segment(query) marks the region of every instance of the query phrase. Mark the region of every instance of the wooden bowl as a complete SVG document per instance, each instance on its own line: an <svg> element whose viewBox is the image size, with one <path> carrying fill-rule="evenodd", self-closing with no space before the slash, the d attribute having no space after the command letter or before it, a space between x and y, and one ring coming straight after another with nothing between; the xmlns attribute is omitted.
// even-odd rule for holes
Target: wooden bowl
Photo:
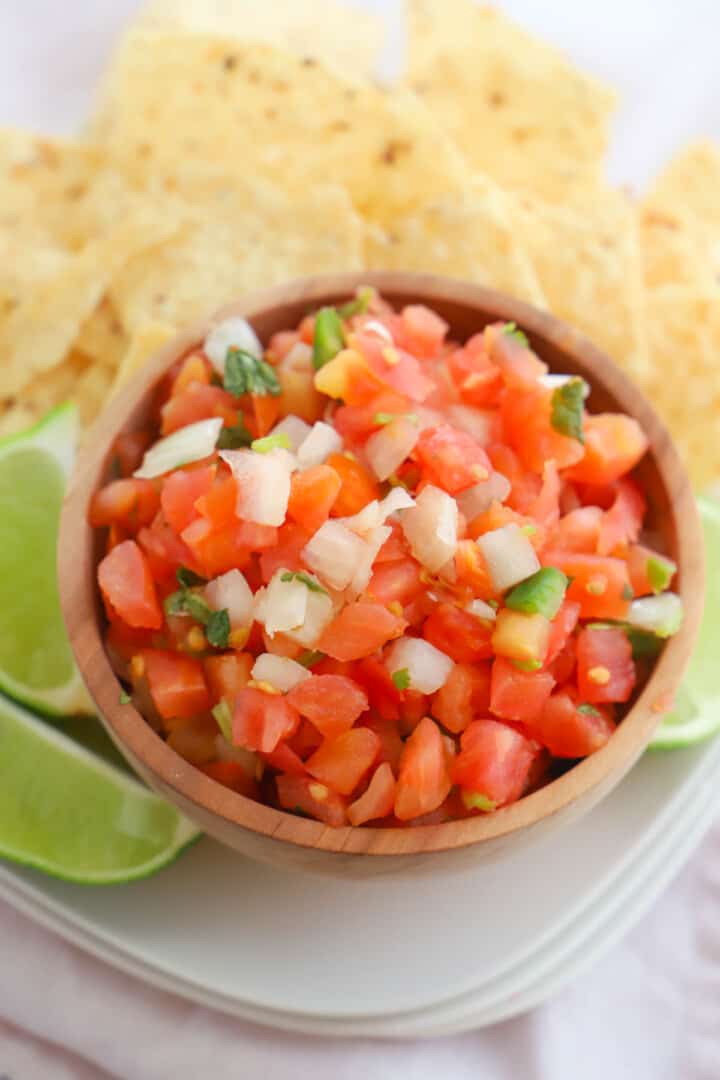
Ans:
<svg viewBox="0 0 720 1080"><path fill-rule="evenodd" d="M696 505L687 476L664 426L645 398L606 355L565 324L518 301L480 287L431 275L402 273L365 273L327 276L296 282L242 299L174 338L110 403L89 436L66 494L59 543L59 577L64 616L77 663L108 731L124 755L147 783L218 840L249 856L279 864L346 875L460 867L508 852L588 810L616 786L645 748L685 669L701 618L703 590L702 536ZM665 646L648 681L607 745L543 788L492 814L438 825L405 828L331 827L254 802L213 781L176 754L130 704L120 705L121 686L112 669L103 645L104 617L95 578L101 538L86 522L90 498L107 476L111 444L120 432L139 430L148 416L157 382L178 357L203 339L211 322L235 314L247 317L264 342L276 331L294 326L308 310L345 300L361 282L374 285L393 303L425 302L448 320L453 336L463 341L493 320L515 321L527 334L532 346L553 370L580 374L590 382L592 411L620 410L637 418L650 439L650 450L637 472L649 499L652 526L662 532L667 549L679 565L678 586L686 611L683 627Z"/></svg>

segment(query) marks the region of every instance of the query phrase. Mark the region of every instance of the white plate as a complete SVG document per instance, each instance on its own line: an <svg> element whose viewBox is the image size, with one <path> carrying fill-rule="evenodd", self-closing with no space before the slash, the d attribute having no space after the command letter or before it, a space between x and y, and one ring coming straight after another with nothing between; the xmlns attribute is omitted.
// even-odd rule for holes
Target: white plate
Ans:
<svg viewBox="0 0 720 1080"><path fill-rule="evenodd" d="M628 891L673 835L673 844L660 861L667 867L681 849L674 838L715 785L720 766L720 741L677 753L647 755L613 795L587 817L512 860L446 880L432 878L409 887L393 881L343 882L284 873L247 862L207 839L157 877L122 887L94 889L66 884L20 868L1 868L0 885L8 898L91 951L162 986L250 1019L317 1033L410 1034L440 1022L447 1002L447 1023L457 1023L483 1009L500 1008L508 996L528 990L538 963L549 965L572 946L576 930L600 921L606 903Z"/></svg>

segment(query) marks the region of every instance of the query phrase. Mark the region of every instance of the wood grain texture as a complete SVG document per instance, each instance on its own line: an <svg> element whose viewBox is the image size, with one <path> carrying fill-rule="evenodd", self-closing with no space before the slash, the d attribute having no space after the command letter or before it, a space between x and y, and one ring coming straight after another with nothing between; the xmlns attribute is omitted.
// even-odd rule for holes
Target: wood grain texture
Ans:
<svg viewBox="0 0 720 1080"><path fill-rule="evenodd" d="M213 836L251 857L305 869L348 875L446 870L497 858L588 810L615 786L644 750L661 716L660 703L667 702L678 687L698 631L702 610L704 567L701 527L689 480L663 423L640 392L607 356L567 325L520 302L478 286L425 274L367 273L312 278L255 294L228 306L175 338L111 401L89 435L68 489L62 516L59 546L59 578L64 616L77 663L107 729L122 752L147 782ZM104 617L95 582L100 537L86 522L90 497L106 477L112 442L118 433L142 428L156 399L159 380L178 357L203 340L209 326L232 313L246 316L264 342L276 331L296 325L308 310L347 299L361 282L375 285L395 306L417 301L430 305L448 321L453 337L463 340L497 319L517 322L551 370L583 375L592 386L591 411L622 410L638 419L650 440L650 450L637 472L650 501L650 524L662 533L667 549L679 565L678 588L687 612L682 630L666 644L649 680L607 745L546 787L493 814L440 825L401 829L333 828L256 803L216 783L178 756L151 728L132 705L120 705L121 686L111 668L103 644Z"/></svg>

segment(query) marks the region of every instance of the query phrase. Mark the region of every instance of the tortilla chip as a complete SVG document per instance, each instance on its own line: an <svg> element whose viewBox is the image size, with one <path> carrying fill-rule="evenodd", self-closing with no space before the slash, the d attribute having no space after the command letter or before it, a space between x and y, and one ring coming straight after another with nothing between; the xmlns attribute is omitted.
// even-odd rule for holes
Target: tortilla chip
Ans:
<svg viewBox="0 0 720 1080"><path fill-rule="evenodd" d="M427 203L412 214L397 220L386 232L373 227L367 232L366 257L368 266L374 269L427 271L462 278L504 291L541 307L547 304L533 266L523 245L521 235L514 227L512 199L489 179L477 177L464 192Z"/></svg>
<svg viewBox="0 0 720 1080"><path fill-rule="evenodd" d="M139 185L157 184L202 199L204 191L193 186L193 163L205 163L234 182L241 177L262 177L289 191L294 197L329 182L345 184L357 209L375 221L388 223L411 208L456 187L463 181L465 169L459 154L413 96L405 93L389 94L373 86L345 81L320 64L265 45L182 33L129 34L116 55L105 90L102 106L93 129L96 137Z"/></svg>
<svg viewBox="0 0 720 1080"><path fill-rule="evenodd" d="M52 408L74 397L80 377L87 369L90 363L89 358L74 350L62 363L34 379L16 396L8 396L0 399L0 438L16 433L36 422Z"/></svg>
<svg viewBox="0 0 720 1080"><path fill-rule="evenodd" d="M109 295L129 334L136 334L147 322L159 322L176 329L246 293L307 274L362 268L362 224L354 213L345 190L332 186L315 188L292 200L270 185L246 181L219 186L198 205L186 204L181 214L182 225L176 236L129 261L112 282Z"/></svg>
<svg viewBox="0 0 720 1080"><path fill-rule="evenodd" d="M720 148L710 141L701 141L690 145L672 159L650 187L645 200L645 205L653 209L670 213L692 214L704 225L720 230Z"/></svg>
<svg viewBox="0 0 720 1080"><path fill-rule="evenodd" d="M313 0L311 18L306 0L275 0L264 4L251 0L155 0L142 10L135 25L141 29L166 31L180 29L196 33L209 33L277 46L303 57L311 57L351 77L371 77L375 71L385 36L384 21L367 11L348 7L330 0Z"/></svg>
<svg viewBox="0 0 720 1080"><path fill-rule="evenodd" d="M409 0L409 61L406 82L418 94L463 153L473 170L482 172L511 189L530 191L554 202L564 202L577 190L594 186L601 181L603 156L607 146L609 120L616 98L608 88L574 68L562 53L528 34L498 11L478 6L470 0Z"/></svg>
<svg viewBox="0 0 720 1080"><path fill-rule="evenodd" d="M161 348L175 335L175 329L169 325L157 322L149 322L138 329L131 340L116 374L112 387L112 394L119 389Z"/></svg>
<svg viewBox="0 0 720 1080"><path fill-rule="evenodd" d="M101 365L107 367L114 371L118 368L128 348L128 339L121 321L110 300L105 296L80 327L75 342L75 347Z"/></svg>

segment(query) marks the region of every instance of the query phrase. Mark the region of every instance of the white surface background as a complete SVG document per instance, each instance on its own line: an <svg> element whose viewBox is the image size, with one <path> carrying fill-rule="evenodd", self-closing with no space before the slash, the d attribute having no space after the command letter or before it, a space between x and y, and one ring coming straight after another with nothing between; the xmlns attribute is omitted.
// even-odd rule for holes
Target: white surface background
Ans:
<svg viewBox="0 0 720 1080"><path fill-rule="evenodd" d="M562 994L529 1016L469 1035L417 1043L340 1043L273 1033L233 1021L150 990L88 958L0 904L0 1072L15 1080L82 1080L110 1073L125 1080L194 1080L198 1078L259 1080L579 1080L717 1080L720 1075L720 830L716 827L688 868L638 929L589 973ZM609 0L593 5L565 0L509 0L498 5L567 50L582 66L614 83L623 95L608 167L613 180L640 186L683 140L702 135L720 136L720 6L716 0ZM0 0L0 121L48 131L70 131L81 122L116 34L139 0ZM398 15L399 3L376 0L366 6Z"/></svg>

